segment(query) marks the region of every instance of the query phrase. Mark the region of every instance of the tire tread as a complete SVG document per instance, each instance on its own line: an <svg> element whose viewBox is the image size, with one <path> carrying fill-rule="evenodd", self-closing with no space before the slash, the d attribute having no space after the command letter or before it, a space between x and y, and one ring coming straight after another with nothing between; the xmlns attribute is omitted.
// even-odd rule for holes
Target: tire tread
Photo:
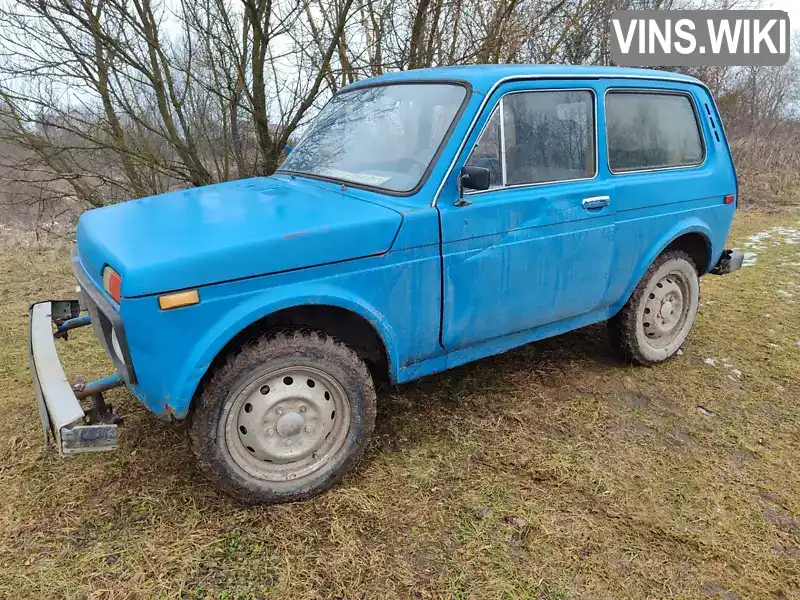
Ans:
<svg viewBox="0 0 800 600"><path fill-rule="evenodd" d="M376 415L376 398L372 379L365 363L355 352L339 340L328 335L311 329L292 329L273 332L245 345L237 352L233 353L214 372L197 395L194 409L188 422L190 445L199 469L207 479L224 492L247 504L271 504L310 498L334 486L357 462L363 453L368 437L374 427ZM220 454L217 438L217 427L223 405L232 386L239 376L278 357L308 352L321 360L332 358L341 362L354 372L364 390L364 438L337 468L323 481L304 486L300 485L290 492L270 492L259 486L250 484L243 476L232 476L224 459Z"/></svg>
<svg viewBox="0 0 800 600"><path fill-rule="evenodd" d="M636 340L636 312L649 281L660 267L669 260L680 259L687 261L697 273L697 266L689 255L681 250L670 250L661 254L653 262L639 282L633 293L620 311L608 321L608 330L612 345L621 358L627 362L640 365L651 366L663 361L655 361L646 357L640 350Z"/></svg>

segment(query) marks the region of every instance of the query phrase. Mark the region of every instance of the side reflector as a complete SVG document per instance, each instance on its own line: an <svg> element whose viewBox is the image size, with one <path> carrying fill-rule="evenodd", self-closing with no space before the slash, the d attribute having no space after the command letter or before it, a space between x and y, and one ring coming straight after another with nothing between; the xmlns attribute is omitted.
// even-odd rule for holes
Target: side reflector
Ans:
<svg viewBox="0 0 800 600"><path fill-rule="evenodd" d="M192 305L199 303L199 295L197 290L192 290L159 296L159 305L162 310L172 309Z"/></svg>
<svg viewBox="0 0 800 600"><path fill-rule="evenodd" d="M735 195L726 195L724 198L724 203L727 204L734 204L735 202Z"/></svg>

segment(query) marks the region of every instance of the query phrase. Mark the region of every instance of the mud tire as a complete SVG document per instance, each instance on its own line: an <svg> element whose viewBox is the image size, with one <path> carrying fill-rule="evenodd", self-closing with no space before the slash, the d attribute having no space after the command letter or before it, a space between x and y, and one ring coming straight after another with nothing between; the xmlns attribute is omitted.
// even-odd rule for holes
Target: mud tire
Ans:
<svg viewBox="0 0 800 600"><path fill-rule="evenodd" d="M621 358L629 362L642 365L655 365L671 357L681 348L693 326L699 304L699 279L697 269L689 255L682 251L675 250L662 253L651 265L622 309L608 321L609 336L613 346ZM672 276L681 280L681 285L685 288L684 299L686 314L681 316L675 336L661 347L655 347L648 336L645 312L648 300L656 290L655 287L666 278Z"/></svg>
<svg viewBox="0 0 800 600"><path fill-rule="evenodd" d="M317 332L296 330L269 335L243 347L214 372L195 400L196 404L189 420L190 444L200 470L217 488L246 504L275 504L307 499L331 488L358 463L374 427L376 414L376 397L373 383L366 365L353 350L334 338ZM264 480L245 471L233 457L226 441L224 424L236 398L249 385L273 370L293 366L314 368L335 379L344 391L349 405L349 426L342 446L317 470L305 476L285 481Z"/></svg>

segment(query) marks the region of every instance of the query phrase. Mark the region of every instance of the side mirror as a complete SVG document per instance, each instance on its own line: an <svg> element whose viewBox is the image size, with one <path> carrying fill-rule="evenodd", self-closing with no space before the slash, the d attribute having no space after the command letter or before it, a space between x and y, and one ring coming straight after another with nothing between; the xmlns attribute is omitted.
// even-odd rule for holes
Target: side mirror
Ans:
<svg viewBox="0 0 800 600"><path fill-rule="evenodd" d="M458 187L459 195L458 199L454 202L454 206L458 207L467 206L472 203L464 198L464 189L471 189L481 191L489 189L490 185L490 169L476 166L463 166L459 174Z"/></svg>
<svg viewBox="0 0 800 600"><path fill-rule="evenodd" d="M490 171L488 168L475 166L463 166L460 175L460 180L462 189L469 189L481 191L489 189L490 185Z"/></svg>

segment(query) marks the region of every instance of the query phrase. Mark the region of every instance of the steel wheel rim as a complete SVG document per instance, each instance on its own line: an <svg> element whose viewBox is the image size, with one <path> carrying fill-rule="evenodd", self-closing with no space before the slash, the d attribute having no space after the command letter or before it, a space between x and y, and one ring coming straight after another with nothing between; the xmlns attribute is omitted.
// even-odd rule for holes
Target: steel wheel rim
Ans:
<svg viewBox="0 0 800 600"><path fill-rule="evenodd" d="M330 375L312 367L293 366L277 369L255 379L239 393L229 407L224 423L226 448L237 465L252 476L269 481L289 481L310 475L327 465L341 448L347 437L350 421L350 405L343 387Z"/></svg>
<svg viewBox="0 0 800 600"><path fill-rule="evenodd" d="M642 317L642 325L647 343L652 347L661 349L670 345L681 333L687 321L691 304L691 287L683 274L678 271L672 271L663 277L649 290L644 305Z"/></svg>

